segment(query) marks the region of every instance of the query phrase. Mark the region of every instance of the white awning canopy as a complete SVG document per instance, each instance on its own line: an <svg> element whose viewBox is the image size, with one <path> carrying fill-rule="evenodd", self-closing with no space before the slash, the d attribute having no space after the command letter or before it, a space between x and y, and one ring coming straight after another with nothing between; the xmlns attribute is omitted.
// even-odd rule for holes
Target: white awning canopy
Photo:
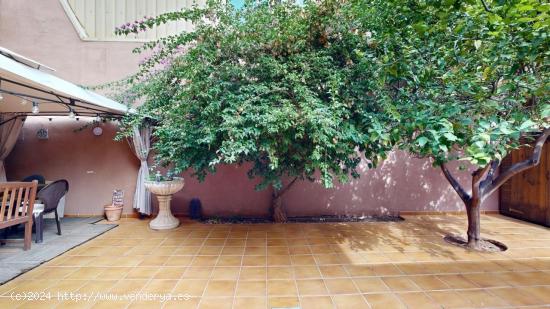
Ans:
<svg viewBox="0 0 550 309"><path fill-rule="evenodd" d="M32 115L34 105L34 114L42 115L63 116L69 115L71 111L77 116L93 116L114 117L121 116L131 111L127 106L119 103L69 82L44 71L44 69L51 69L41 64L0 47L0 95L1 99L0 106L0 113L19 113Z"/></svg>

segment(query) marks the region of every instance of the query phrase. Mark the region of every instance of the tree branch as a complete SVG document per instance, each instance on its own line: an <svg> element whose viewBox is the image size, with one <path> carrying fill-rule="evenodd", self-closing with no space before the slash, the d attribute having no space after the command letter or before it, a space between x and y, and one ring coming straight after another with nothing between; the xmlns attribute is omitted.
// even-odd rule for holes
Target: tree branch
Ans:
<svg viewBox="0 0 550 309"><path fill-rule="evenodd" d="M274 198L278 198L280 197L293 186L298 179L298 177L295 177L287 186L282 189L278 191L274 192L273 196Z"/></svg>
<svg viewBox="0 0 550 309"><path fill-rule="evenodd" d="M474 201L476 200L483 201L483 197L482 192L481 185L484 180L488 178L486 176L492 168L492 164L488 164L484 167L478 169L472 173L472 189L471 196ZM476 205L479 206L479 204Z"/></svg>
<svg viewBox="0 0 550 309"><path fill-rule="evenodd" d="M494 173L500 164L500 159L499 161L498 159L491 162L491 167L490 169L487 177L492 179L494 175Z"/></svg>
<svg viewBox="0 0 550 309"><path fill-rule="evenodd" d="M468 204L470 200L470 196L466 192L460 184L453 176L450 172L445 164L444 163L440 166L442 171L446 178L453 188L457 193L465 204Z"/></svg>
<svg viewBox="0 0 550 309"><path fill-rule="evenodd" d="M495 191L509 179L513 176L526 170L539 164L542 151L544 145L546 141L550 135L550 128L546 128L543 132L537 139L532 153L530 157L525 160L518 162L514 164L509 168L503 172L486 187L483 194L487 196L491 194Z"/></svg>
<svg viewBox="0 0 550 309"><path fill-rule="evenodd" d="M493 180L494 174L496 171L496 170L500 164L500 160L493 160L492 162L491 160L489 171L488 169L487 177L485 177L485 179L481 181L479 185L481 190L482 195L483 193L486 188Z"/></svg>

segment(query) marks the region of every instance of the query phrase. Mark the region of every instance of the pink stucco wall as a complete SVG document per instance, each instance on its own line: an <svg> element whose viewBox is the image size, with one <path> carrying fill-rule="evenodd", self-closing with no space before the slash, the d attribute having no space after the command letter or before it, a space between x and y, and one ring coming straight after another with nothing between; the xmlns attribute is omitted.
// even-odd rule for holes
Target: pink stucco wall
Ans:
<svg viewBox="0 0 550 309"><path fill-rule="evenodd" d="M294 215L309 215L317 212L325 214L342 214L351 213L356 214L383 213L399 211L427 212L440 211L463 211L464 207L460 199L448 183L439 168L434 168L429 160L414 158L400 151L396 151L389 154L388 158L377 168L369 170L363 165L361 177L348 184L337 184L333 189L324 189L320 183L301 183L289 191L284 201L289 212ZM454 162L449 166L465 188L469 187L471 177L469 176L468 171L459 171L458 164ZM498 194L493 194L483 204L483 210L497 211L498 207Z"/></svg>
<svg viewBox="0 0 550 309"><path fill-rule="evenodd" d="M334 188L326 189L318 182L300 181L286 193L283 202L289 216L336 215L361 215L406 212L463 211L463 205L460 199L450 186L438 168L434 168L429 160L412 158L401 151L391 152L388 158L376 169L368 170L364 164L361 169L361 177L346 184L336 183ZM205 183L200 184L186 175L187 184L182 193L177 195L172 208L174 212L185 213L189 200L194 197L200 198L203 203L204 212L208 215L268 215L271 190L259 192L253 191L254 181L249 181L246 175L246 167L224 166L213 176L208 176ZM466 189L470 179L468 171L459 171L458 164L454 163L449 165ZM494 194L483 203L483 210L498 211L498 194Z"/></svg>
<svg viewBox="0 0 550 309"><path fill-rule="evenodd" d="M104 134L98 138L92 135L90 129L75 133L74 129L82 126L82 121L54 119L54 121L29 117L24 127L23 135L6 162L8 178L14 180L35 173L43 173L48 179L67 178L71 183L66 212L70 214L102 214L102 205L109 202L112 189L121 188L126 191L125 212L130 213L136 174L139 164L126 142L116 142L112 140L116 127L112 124L104 124ZM56 69L55 74L78 84L91 85L115 80L128 75L137 69L138 57L130 52L137 44L120 42L85 42L81 41L57 0L0 0L0 45L34 59ZM412 211L456 211L463 210L460 201L438 169L433 168L428 161L412 158L400 152L395 152L376 170L364 170L360 179L346 185L337 185L334 189L326 190L318 183L300 182L286 194L284 202L290 215L342 214L358 214L389 210ZM255 183L246 177L246 167L222 166L216 174L208 177L204 183L200 183L185 174L186 186L173 200L174 213L186 213L189 200L195 196L202 200L204 212L208 215L243 215L258 216L267 215L271 194L269 190L258 192L254 190ZM42 127L49 128L50 140L43 141L36 138L36 130ZM495 194L484 203L485 210L497 210L498 200ZM463 172L461 181L469 181Z"/></svg>
<svg viewBox="0 0 550 309"><path fill-rule="evenodd" d="M101 125L104 130L103 136L94 136L89 127L77 132L88 120L84 118L79 121L66 118L55 117L52 121L42 117L29 117L14 149L6 161L8 180L17 180L34 173L42 174L49 180L64 178L70 181L71 188L67 201L66 213L76 215L101 214L103 205L110 201L112 189L121 189L125 191L125 213L131 213L132 196L139 163L126 142L113 142L117 125L109 123ZM427 160L414 159L401 152L393 152L377 169L369 170L363 169L361 177L346 185L338 184L332 189L324 189L319 183L299 182L285 196L284 203L289 215L300 216L307 215L358 214L382 213L390 211L462 211L461 201L448 184L438 169L433 168ZM189 201L195 197L201 199L206 215L235 215L268 216L271 190L255 191L256 180L249 180L246 174L247 166L221 166L216 173L207 177L205 182L201 183L185 173L186 187L174 197L172 204L174 213L186 214ZM498 202L496 194L485 202L484 209L496 211ZM49 129L49 140L39 140L35 135L39 128ZM460 179L467 186L468 176L462 171Z"/></svg>

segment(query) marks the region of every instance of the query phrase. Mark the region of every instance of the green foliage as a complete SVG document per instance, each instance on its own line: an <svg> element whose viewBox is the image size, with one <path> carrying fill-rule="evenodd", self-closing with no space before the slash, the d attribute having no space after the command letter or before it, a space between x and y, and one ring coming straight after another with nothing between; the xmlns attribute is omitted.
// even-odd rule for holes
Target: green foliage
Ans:
<svg viewBox="0 0 550 309"><path fill-rule="evenodd" d="M163 175L161 171L157 170L156 169L156 172L154 168L150 168L148 179L150 181L155 181L159 182L162 181L173 181L174 179L174 175L172 170L168 169L164 175Z"/></svg>
<svg viewBox="0 0 550 309"><path fill-rule="evenodd" d="M173 165L176 171L192 170L200 180L221 164L250 164L249 176L262 178L260 188L272 185L280 189L284 176L313 180L319 171L324 186L331 187L334 178L343 181L359 176L356 170L362 153L370 166L375 166L395 145L417 156L433 158L436 165L451 160L459 159L483 166L525 143L525 139L549 125L549 4L538 0L480 1L390 0L306 1L303 5L278 1L249 1L239 11L221 1L211 0L205 6L149 18L117 30L121 35L149 29L166 22L185 20L195 23L194 30L147 43L136 51L147 55L138 74L130 79L132 98L141 98L145 101L136 114L125 119L126 128L137 125L145 118L156 122L154 150L160 163Z"/></svg>
<svg viewBox="0 0 550 309"><path fill-rule="evenodd" d="M261 177L260 189L270 185L280 190L284 177L314 180L318 173L325 187L331 187L335 178L343 182L358 175L356 170L362 151L375 165L393 145L385 124L384 115L375 100L365 95L373 82L365 73L366 63L362 54L356 51L366 43L364 33L357 31L355 23L345 18L338 1L326 1L321 4L307 3L302 6L287 2L271 4L267 3L248 2L242 10L236 10L217 1L210 1L205 8L164 15L156 19L148 19L144 26L151 27L170 19L188 18L194 21L196 26L194 31L177 35L155 43L149 43L139 50L152 49L154 54L142 64L142 71L133 79L145 101L136 114L126 119L126 126L137 125L144 117L156 121L154 149L160 162L171 165L179 172L191 169L201 181L220 164L250 164L249 177ZM167 56L170 60L167 68L155 69L166 64Z"/></svg>
<svg viewBox="0 0 550 309"><path fill-rule="evenodd" d="M534 133L548 126L549 104L549 23L548 14L550 6L547 2L534 0L488 1L357 1L354 10L359 25L373 33L371 45L377 45L376 50L361 51L378 63L379 96L388 97L392 104L387 113L394 115L400 129L400 146L415 155L434 158L437 165L458 158L482 166L493 160L500 160L511 149L519 147Z"/></svg>

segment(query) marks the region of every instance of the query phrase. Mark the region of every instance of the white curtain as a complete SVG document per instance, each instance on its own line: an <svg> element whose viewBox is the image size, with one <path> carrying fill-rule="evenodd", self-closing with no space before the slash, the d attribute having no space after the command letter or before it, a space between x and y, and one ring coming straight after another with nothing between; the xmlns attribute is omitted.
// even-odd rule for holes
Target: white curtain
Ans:
<svg viewBox="0 0 550 309"><path fill-rule="evenodd" d="M150 151L151 126L145 124L142 128L134 127L132 143L135 153L141 164L139 169L133 203L133 208L139 210L137 211L143 214L150 215L152 211L151 206L151 193L145 188L144 183L149 174L147 159Z"/></svg>
<svg viewBox="0 0 550 309"><path fill-rule="evenodd" d="M15 144L20 133L24 123L25 117L14 113L2 113L0 117L0 123L2 123L0 126L0 182L5 182L7 181L5 168L4 161L12 150Z"/></svg>

